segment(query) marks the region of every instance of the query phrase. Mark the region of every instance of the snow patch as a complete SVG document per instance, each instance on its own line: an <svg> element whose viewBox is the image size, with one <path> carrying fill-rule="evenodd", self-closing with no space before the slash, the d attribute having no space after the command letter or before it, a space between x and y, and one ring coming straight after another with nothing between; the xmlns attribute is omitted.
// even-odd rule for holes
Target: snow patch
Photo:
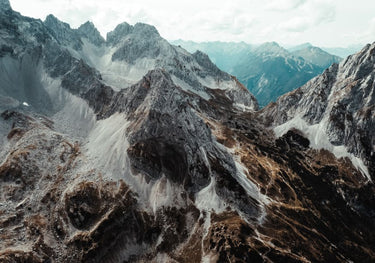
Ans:
<svg viewBox="0 0 375 263"><path fill-rule="evenodd" d="M265 206L272 202L266 195L261 194L259 187L248 178L246 174L247 168L240 162L239 158L235 153L235 148L229 148L224 146L219 143L216 144L221 148L224 149L230 153L233 157L235 163L236 171L237 171L234 176L236 180L242 187L247 193L249 196L258 201L260 205L258 206L261 211L261 215L259 216L258 221L261 225L263 223L266 216L267 215ZM246 217L242 216L240 211L238 211L245 221L247 221Z"/></svg>
<svg viewBox="0 0 375 263"><path fill-rule="evenodd" d="M210 76L208 76L204 78L198 77L198 81L204 86L209 87L207 88L213 89L228 90L235 89L237 86L236 82L233 80L217 80Z"/></svg>
<svg viewBox="0 0 375 263"><path fill-rule="evenodd" d="M367 168L361 159L348 152L346 147L342 145L340 146L336 146L332 145L325 131L328 122L324 119L318 124L310 125L298 115L297 116L285 123L274 128L275 136L280 137L287 133L290 129L294 128L299 130L303 132L305 136L309 139L310 143L310 147L314 149L325 149L331 152L338 158L348 157L351 161L354 166L367 177L369 181L372 181Z"/></svg>
<svg viewBox="0 0 375 263"><path fill-rule="evenodd" d="M225 204L217 194L215 188L216 183L215 179L211 176L211 179L210 184L197 193L195 197L195 204L198 209L202 211L205 211L210 212L214 209L214 212L219 213L224 211L226 206ZM207 156L205 149L203 147L199 147L202 154L204 162L208 168L209 172L209 175L211 175L211 167L209 162Z"/></svg>
<svg viewBox="0 0 375 263"><path fill-rule="evenodd" d="M260 88L260 89L259 93L261 90L262 89L267 85L268 85L269 81L265 76L265 74L264 72L258 82L258 88Z"/></svg>
<svg viewBox="0 0 375 263"><path fill-rule="evenodd" d="M126 120L126 116L124 114L116 113L109 118L97 122L91 132L90 132L86 146L88 156L91 156L96 165L111 175L112 179L118 180L122 178L130 176L130 167L127 152L129 145L127 138L127 129L130 123Z"/></svg>
<svg viewBox="0 0 375 263"><path fill-rule="evenodd" d="M181 195L185 191L180 187L172 183L164 176L163 176L155 182L152 187L149 196L149 203L155 215L158 209L159 208L164 207L173 206L177 207L184 202Z"/></svg>
<svg viewBox="0 0 375 263"><path fill-rule="evenodd" d="M248 111L252 112L254 111L253 107L250 107L240 103L234 103L233 106L238 109L245 112L250 112Z"/></svg>
<svg viewBox="0 0 375 263"><path fill-rule="evenodd" d="M203 90L198 90L195 88L194 88L182 80L173 75L171 76L173 83L177 86L178 86L183 90L187 92L190 92L195 94L201 97L206 100L212 99L211 98L211 97L208 93Z"/></svg>
<svg viewBox="0 0 375 263"><path fill-rule="evenodd" d="M195 199L195 205L198 209L202 211L206 211L210 212L212 210L217 213L220 213L225 211L226 206L225 204L217 194L215 188L216 180L212 177L209 185L197 193Z"/></svg>
<svg viewBox="0 0 375 263"><path fill-rule="evenodd" d="M240 162L236 161L235 160L235 165L237 170L236 177L236 178L239 183L247 192L251 197L263 204L268 204L270 203L269 198L265 195L261 194L260 190L257 185L247 178L246 172L247 168L244 167Z"/></svg>

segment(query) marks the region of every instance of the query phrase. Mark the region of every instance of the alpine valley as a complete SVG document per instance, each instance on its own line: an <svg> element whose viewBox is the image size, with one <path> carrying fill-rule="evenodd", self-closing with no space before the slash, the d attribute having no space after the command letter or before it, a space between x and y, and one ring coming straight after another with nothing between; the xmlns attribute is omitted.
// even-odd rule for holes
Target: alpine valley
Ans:
<svg viewBox="0 0 375 263"><path fill-rule="evenodd" d="M172 45L162 38L154 27L146 24L120 24L103 39L93 24L88 22L75 29L51 15L44 21L26 17L12 10L8 0L0 1L0 262L307 262L375 262L375 112L375 44L365 46L361 51L332 66L300 88L284 95L259 111L256 98L233 76L218 69L205 54L199 51L192 54L180 47Z"/></svg>

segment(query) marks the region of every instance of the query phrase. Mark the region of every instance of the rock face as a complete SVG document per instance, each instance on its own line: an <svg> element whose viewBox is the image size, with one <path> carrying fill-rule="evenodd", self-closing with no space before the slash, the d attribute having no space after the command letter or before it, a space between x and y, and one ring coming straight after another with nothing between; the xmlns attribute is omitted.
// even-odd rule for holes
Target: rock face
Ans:
<svg viewBox="0 0 375 263"><path fill-rule="evenodd" d="M93 23L88 21L80 26L78 29L78 30L82 35L82 37L89 39L89 41L97 46L100 46L104 44L105 42L104 38L101 36L99 32L96 28Z"/></svg>
<svg viewBox="0 0 375 263"><path fill-rule="evenodd" d="M50 31L50 32L59 43L60 44L66 46L71 46L75 49L82 49L82 43L78 34L76 30L71 29L69 24L63 22L59 20L54 16L49 14L44 22L46 26Z"/></svg>
<svg viewBox="0 0 375 263"><path fill-rule="evenodd" d="M275 104L257 113L257 101L235 78L219 70L201 51L192 54L163 40L153 26L121 24L102 41L92 24L87 23L76 30L51 16L44 22L24 17L9 9L1 22L1 42L13 48L2 48L0 79L4 85L0 86L1 114L0 133L0 262L282 262L370 262L375 259L373 234L375 210L374 185L352 159L338 158L328 149L318 149L305 130L290 126L277 137L268 126L280 126L292 119L297 111L289 104ZM361 62L371 61L371 55L358 55L339 66L333 67L309 84L318 95L323 84L336 91L334 82L341 67L343 76L357 76L358 84L375 70ZM331 105L331 97L325 94L326 100L315 99L316 108L306 103L306 122L320 122ZM371 159L373 155L364 149L352 154L365 165L370 178L374 177ZM374 135L359 130L374 126L364 117L351 128L371 141ZM373 100L359 101L364 96L348 100L348 105L374 106ZM302 89L297 93L301 101L314 98ZM363 86L364 94L373 94L373 86ZM289 94L279 100L291 101L296 95ZM275 111L283 105L284 114ZM368 46L365 53L373 54Z"/></svg>

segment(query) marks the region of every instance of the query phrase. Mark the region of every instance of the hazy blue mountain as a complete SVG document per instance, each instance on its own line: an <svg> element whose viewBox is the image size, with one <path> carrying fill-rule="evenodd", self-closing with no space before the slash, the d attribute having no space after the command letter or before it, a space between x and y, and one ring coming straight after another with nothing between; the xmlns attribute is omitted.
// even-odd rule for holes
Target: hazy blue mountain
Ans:
<svg viewBox="0 0 375 263"><path fill-rule="evenodd" d="M314 64L323 68L327 68L333 64L334 63L339 63L342 59L342 58L338 56L332 55L325 51L320 48L312 46L308 46L308 47L293 51L292 54L298 57L302 57L304 60L310 63Z"/></svg>
<svg viewBox="0 0 375 263"><path fill-rule="evenodd" d="M322 72L323 68L306 61L301 57L297 57L274 42L266 43L252 50L252 52L240 59L235 67L233 72L238 78L254 95L257 99L260 106L265 106L270 102L276 100L279 96L297 88L303 85L309 80Z"/></svg>
<svg viewBox="0 0 375 263"><path fill-rule="evenodd" d="M337 63L342 59L330 54L317 47L313 46L309 43L302 44L288 49L285 49L275 42L271 42L256 46L242 42L238 43L224 42L206 42L200 43L189 41L178 40L171 43L181 46L190 52L194 52L200 50L208 54L213 62L221 69L237 77L256 97L261 107L267 105L269 102L274 101L281 95L297 88L303 85L309 80L319 74L333 63Z"/></svg>
<svg viewBox="0 0 375 263"><path fill-rule="evenodd" d="M203 42L199 43L191 41L177 40L175 41L171 41L172 44L182 47L191 53L193 53L199 50L209 55L210 59L221 69L232 74L233 74L233 69L239 59L250 52L253 46L244 42L222 42L218 41L212 42Z"/></svg>
<svg viewBox="0 0 375 263"><path fill-rule="evenodd" d="M351 45L347 47L343 48L344 47L322 47L322 49L332 54L345 58L350 55L354 54L358 52L362 49L363 45L361 44L357 44L355 45Z"/></svg>

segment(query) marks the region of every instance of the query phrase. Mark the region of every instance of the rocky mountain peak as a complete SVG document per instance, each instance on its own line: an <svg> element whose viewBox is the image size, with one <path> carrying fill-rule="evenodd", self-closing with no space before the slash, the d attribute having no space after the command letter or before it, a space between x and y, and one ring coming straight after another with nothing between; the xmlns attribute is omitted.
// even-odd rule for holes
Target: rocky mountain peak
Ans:
<svg viewBox="0 0 375 263"><path fill-rule="evenodd" d="M143 36L149 36L147 37L156 36L160 36L160 35L157 29L153 26L148 24L142 23L136 23L134 26L134 33L139 34Z"/></svg>
<svg viewBox="0 0 375 263"><path fill-rule="evenodd" d="M210 59L208 55L198 50L194 54L193 52L193 56L196 60L198 64L210 70L213 75L224 75L221 73L223 73Z"/></svg>
<svg viewBox="0 0 375 263"><path fill-rule="evenodd" d="M342 64L341 71L344 75L344 77L352 76L355 80L363 78L365 76L367 76L373 72L375 67L374 63L375 59L375 43L371 44L367 44L361 51L346 58L346 59Z"/></svg>
<svg viewBox="0 0 375 263"><path fill-rule="evenodd" d="M205 60L209 59L209 56L205 53L199 50L197 50L197 51L193 53L193 56L198 59L201 60Z"/></svg>
<svg viewBox="0 0 375 263"><path fill-rule="evenodd" d="M322 68L323 69L327 68L333 64L334 63L338 63L342 60L340 57L333 55L330 54L318 47L312 46L311 45L294 51L291 53L297 57L302 57L305 61L318 66Z"/></svg>
<svg viewBox="0 0 375 263"><path fill-rule="evenodd" d="M122 39L131 34L140 38L145 38L160 37L159 33L155 27L144 23L137 23L133 26L125 22L122 23L118 25L117 25L115 29L107 34L107 41L110 45L114 46L120 43Z"/></svg>
<svg viewBox="0 0 375 263"><path fill-rule="evenodd" d="M116 27L114 30L107 33L107 42L112 45L117 45L122 39L133 31L133 27L127 23L125 22L124 22L120 24L116 26Z"/></svg>
<svg viewBox="0 0 375 263"><path fill-rule="evenodd" d="M82 48L82 43L79 34L66 23L61 21L56 17L51 14L46 17L44 24L51 32L51 33L56 39L58 41L63 45L66 46L71 46L75 49L78 50Z"/></svg>
<svg viewBox="0 0 375 263"><path fill-rule="evenodd" d="M60 20L55 16L53 14L49 14L46 18L44 22L46 26L47 26L52 29L54 28L65 29L71 29L69 24L64 22Z"/></svg>
<svg viewBox="0 0 375 263"><path fill-rule="evenodd" d="M255 51L258 53L273 54L287 55L288 53L288 51L275 42L268 42L266 43L265 43L256 48L255 47Z"/></svg>
<svg viewBox="0 0 375 263"><path fill-rule="evenodd" d="M87 22L83 24L77 29L79 33L80 33L94 44L98 46L99 46L105 43L105 41L103 37L102 37L100 33L95 26L91 21L87 21Z"/></svg>

